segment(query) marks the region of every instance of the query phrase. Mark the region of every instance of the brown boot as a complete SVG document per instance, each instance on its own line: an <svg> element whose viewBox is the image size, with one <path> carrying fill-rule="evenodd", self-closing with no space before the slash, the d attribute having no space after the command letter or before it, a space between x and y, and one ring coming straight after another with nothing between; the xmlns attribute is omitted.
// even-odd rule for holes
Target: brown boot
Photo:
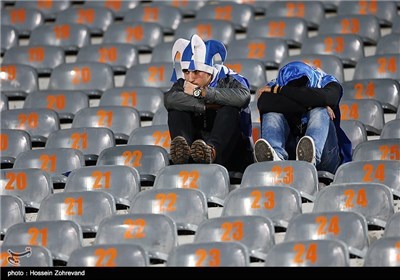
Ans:
<svg viewBox="0 0 400 280"><path fill-rule="evenodd" d="M209 164L214 162L216 157L216 150L212 147L204 142L203 140L199 139L192 143L191 150L191 156L196 163L207 163Z"/></svg>
<svg viewBox="0 0 400 280"><path fill-rule="evenodd" d="M177 136L171 141L170 150L170 155L171 159L174 164L184 164L189 162L190 153L190 148L185 138L181 136Z"/></svg>

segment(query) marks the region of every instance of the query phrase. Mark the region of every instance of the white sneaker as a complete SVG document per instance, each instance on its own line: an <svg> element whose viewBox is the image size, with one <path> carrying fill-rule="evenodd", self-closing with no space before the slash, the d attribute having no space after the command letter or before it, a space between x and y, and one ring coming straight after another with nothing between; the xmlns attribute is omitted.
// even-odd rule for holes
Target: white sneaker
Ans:
<svg viewBox="0 0 400 280"><path fill-rule="evenodd" d="M254 152L255 158L257 162L270 161L278 161L282 160L280 159L275 151L269 143L264 139L261 138L256 141L254 148Z"/></svg>
<svg viewBox="0 0 400 280"><path fill-rule="evenodd" d="M299 141L296 148L296 158L297 160L306 161L316 165L316 154L314 141L311 137L307 136L303 136Z"/></svg>

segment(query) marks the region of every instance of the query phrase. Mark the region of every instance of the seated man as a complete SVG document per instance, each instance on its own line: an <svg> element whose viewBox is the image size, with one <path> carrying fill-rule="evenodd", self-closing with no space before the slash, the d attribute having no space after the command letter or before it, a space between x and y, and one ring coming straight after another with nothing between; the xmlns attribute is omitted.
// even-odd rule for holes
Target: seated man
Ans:
<svg viewBox="0 0 400 280"><path fill-rule="evenodd" d="M213 40L204 42L198 35L193 35L190 40L179 39L174 43L172 51L173 60L179 51L181 58L180 64L184 77L177 80L175 70L171 79L174 83L170 90L165 94L164 104L168 112L168 122L171 139L170 155L173 164L181 164L190 162L203 163L215 163L225 166L228 171L243 172L248 165L254 162L254 157L251 142L251 115L248 107L250 100L249 84L247 79L221 64L214 64L214 56L219 55L223 63L226 57L226 48L221 42Z"/></svg>
<svg viewBox="0 0 400 280"><path fill-rule="evenodd" d="M255 144L255 153L256 161L279 160L285 160L292 159L308 161L316 165L317 170L323 170L334 174L336 170L342 163L351 161L351 143L344 132L340 127L340 112L339 103L343 92L341 84L331 75L326 74L320 69L299 61L295 61L287 64L279 70L278 77L270 82L264 87L258 90L259 97L257 103L261 118L261 137Z"/></svg>

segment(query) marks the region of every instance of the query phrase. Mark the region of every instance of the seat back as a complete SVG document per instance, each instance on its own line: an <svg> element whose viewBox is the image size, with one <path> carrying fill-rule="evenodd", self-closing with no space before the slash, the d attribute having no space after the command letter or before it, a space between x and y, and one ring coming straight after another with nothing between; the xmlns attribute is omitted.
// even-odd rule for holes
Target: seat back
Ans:
<svg viewBox="0 0 400 280"><path fill-rule="evenodd" d="M1 154L0 159L1 167L4 168L8 167L12 167L18 154L24 151L31 150L32 146L31 139L29 133L23 130L15 129L7 129L3 128L5 129L0 129L0 150Z"/></svg>
<svg viewBox="0 0 400 280"><path fill-rule="evenodd" d="M15 2L15 7L21 7L34 8L40 11L43 15L46 21L47 20L54 20L56 16L56 14L66 9L71 6L71 2L68 0L60 0L48 2L48 1L32 0L34 1L21 1Z"/></svg>
<svg viewBox="0 0 400 280"><path fill-rule="evenodd" d="M172 218L176 224L178 233L187 231L192 232L196 232L199 224L208 218L207 200L205 194L199 190L195 189L190 189L176 188L174 189L151 189L137 193L135 196L130 209L130 213L146 213L165 214Z"/></svg>
<svg viewBox="0 0 400 280"><path fill-rule="evenodd" d="M135 244L140 246L147 251L151 262L166 262L168 256L172 249L178 245L178 240L176 224L171 218L163 214L154 214L149 213L145 214L131 214L115 215L104 219L100 224L96 237L94 241L94 245L107 244Z"/></svg>
<svg viewBox="0 0 400 280"><path fill-rule="evenodd" d="M53 193L53 184L51 178L48 173L40 169L34 168L12 169L0 170L0 195L15 195L22 199L24 203L24 207L30 210L39 210L40 204L45 198Z"/></svg>
<svg viewBox="0 0 400 280"><path fill-rule="evenodd" d="M66 182L64 192L91 191L102 191L110 193L115 199L116 206L122 205L120 206L130 207L135 194L139 192L141 188L140 180L140 176L137 170L131 167L114 165L107 166L93 166L83 167L72 171L69 175Z"/></svg>
<svg viewBox="0 0 400 280"><path fill-rule="evenodd" d="M392 25L392 33L400 33L400 16L398 15L394 17Z"/></svg>
<svg viewBox="0 0 400 280"><path fill-rule="evenodd" d="M194 243L211 242L239 242L245 246L252 258L258 261L264 261L269 251L275 244L275 230L272 220L266 217L260 216L249 216L231 216L219 217L207 220L200 224L194 238Z"/></svg>
<svg viewBox="0 0 400 280"><path fill-rule="evenodd" d="M0 112L6 110L8 110L9 109L8 98L2 91L0 94Z"/></svg>
<svg viewBox="0 0 400 280"><path fill-rule="evenodd" d="M287 267L336 267L346 267L350 266L349 254L346 246L343 242L336 240L300 240L298 241L286 242L275 245L270 251L265 262L265 266L270 267L276 267L280 266Z"/></svg>
<svg viewBox="0 0 400 280"><path fill-rule="evenodd" d="M368 56L361 59L358 62L355 69L353 79L370 79L379 78L377 79L386 78L392 79L400 81L400 71L398 70L400 67L400 54L375 54L377 55Z"/></svg>
<svg viewBox="0 0 400 280"><path fill-rule="evenodd" d="M164 124L165 125L154 125L142 127L139 127L133 130L129 137L127 144L130 145L154 145L163 147L169 154L171 141L170 136L169 129L168 125Z"/></svg>
<svg viewBox="0 0 400 280"><path fill-rule="evenodd" d="M368 225L364 216L359 213L352 211L327 211L325 212L320 212L304 213L295 217L291 222L288 227L285 235L284 242L298 242L304 240L335 240L344 242L348 250L348 256L360 258L364 258L370 243L368 232Z"/></svg>
<svg viewBox="0 0 400 280"><path fill-rule="evenodd" d="M124 14L127 13L125 12L134 8L140 4L140 0L134 0L114 1L102 0L98 0L96 1L86 1L82 4L86 7L104 7L110 9L113 13L115 17L115 18L122 19Z"/></svg>
<svg viewBox="0 0 400 280"><path fill-rule="evenodd" d="M0 73L1 91L10 99L24 99L30 93L36 90L38 90L39 86L38 75L36 69L28 65L22 64L2 64L0 67Z"/></svg>
<svg viewBox="0 0 400 280"><path fill-rule="evenodd" d="M353 161L372 160L400 160L400 144L398 139L394 138L388 139L379 139L369 140L365 142L359 144L355 149L353 153Z"/></svg>
<svg viewBox="0 0 400 280"><path fill-rule="evenodd" d="M372 243L368 251L364 261L364 267L399 267L400 265L399 255L400 245L400 237L388 237L379 239Z"/></svg>
<svg viewBox="0 0 400 280"><path fill-rule="evenodd" d="M175 247L171 252L168 258L166 265L170 267L244 267L249 266L250 259L246 248L241 243L231 241L233 242L208 242L185 244Z"/></svg>
<svg viewBox="0 0 400 280"><path fill-rule="evenodd" d="M179 8L181 11L184 17L195 17L199 9L204 6L207 2L207 0L190 1L178 2L174 1L176 0L165 0L167 1L161 1L156 3L159 5L168 5Z"/></svg>
<svg viewBox="0 0 400 280"><path fill-rule="evenodd" d="M400 213L398 212L396 212L390 217L386 225L386 227L383 234L383 237L399 237L400 235Z"/></svg>
<svg viewBox="0 0 400 280"><path fill-rule="evenodd" d="M24 203L22 199L15 195L8 195L0 194L0 210L1 208L0 217L1 221L0 225L0 234L2 238L11 226L20 223L25 223L25 210Z"/></svg>
<svg viewBox="0 0 400 280"><path fill-rule="evenodd" d="M149 258L147 252L140 246L136 244L104 244L100 245L94 245L80 248L73 251L67 266L76 267L141 267L149 265Z"/></svg>
<svg viewBox="0 0 400 280"><path fill-rule="evenodd" d="M161 106L155 113L152 119L152 125L155 125L168 124L168 112L164 106Z"/></svg>
<svg viewBox="0 0 400 280"><path fill-rule="evenodd" d="M1 30L2 28L1 36L1 40L0 44L1 48L1 54L13 47L18 46L19 43L18 38L19 36L16 28L11 25L5 25L1 24Z"/></svg>
<svg viewBox="0 0 400 280"><path fill-rule="evenodd" d="M340 126L350 140L352 144L352 150L354 151L355 147L359 144L365 141L367 141L367 132L365 128L365 126L361 121L355 120L341 120Z"/></svg>
<svg viewBox="0 0 400 280"><path fill-rule="evenodd" d="M38 27L44 23L44 17L42 13L38 10L34 8L22 7L14 7L7 9L1 9L1 25L8 25L12 26L17 29L19 36L25 36L25 37L29 36L34 29Z"/></svg>
<svg viewBox="0 0 400 280"><path fill-rule="evenodd" d="M2 245L0 250L1 260L1 267L35 267L53 267L53 261L51 253L48 249L42 246L34 245L10 245L6 246Z"/></svg>
<svg viewBox="0 0 400 280"><path fill-rule="evenodd" d="M224 64L229 68L240 74L248 79L250 85L250 89L253 93L259 88L263 86L267 83L267 79L266 75L265 66L260 60L256 59L236 59L228 58Z"/></svg>
<svg viewBox="0 0 400 280"><path fill-rule="evenodd" d="M376 50L375 54L398 54L400 51L400 34L398 33L391 33L381 37L377 43Z"/></svg>
<svg viewBox="0 0 400 280"><path fill-rule="evenodd" d="M162 42L153 48L151 56L150 62L154 63L155 62L171 62L171 52L173 45L176 42L170 41L172 42Z"/></svg>
<svg viewBox="0 0 400 280"><path fill-rule="evenodd" d="M81 227L77 223L70 220L58 220L56 221L37 221L26 223L19 223L10 228L3 241L3 246L18 245L23 245L25 246L34 245L42 246L48 249L51 253L53 260L67 262L71 253L76 249L83 247L83 236Z"/></svg>

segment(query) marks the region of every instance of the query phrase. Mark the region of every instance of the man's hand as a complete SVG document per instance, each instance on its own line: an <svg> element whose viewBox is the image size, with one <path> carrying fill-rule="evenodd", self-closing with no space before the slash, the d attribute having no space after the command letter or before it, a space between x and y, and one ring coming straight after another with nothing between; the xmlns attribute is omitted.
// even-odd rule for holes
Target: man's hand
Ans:
<svg viewBox="0 0 400 280"><path fill-rule="evenodd" d="M271 87L267 85L263 87L262 87L258 89L257 88L256 94L256 98L258 98L262 95L260 94L267 93L272 93L277 94L279 92L279 88L281 88L277 85L276 85L272 87Z"/></svg>
<svg viewBox="0 0 400 280"><path fill-rule="evenodd" d="M328 113L332 121L335 117L334 111L330 108L332 107L326 106Z"/></svg>
<svg viewBox="0 0 400 280"><path fill-rule="evenodd" d="M196 85L190 82L186 81L184 83L183 89L184 87L184 92L189 95L193 95L193 93L194 89L198 87L198 85Z"/></svg>

